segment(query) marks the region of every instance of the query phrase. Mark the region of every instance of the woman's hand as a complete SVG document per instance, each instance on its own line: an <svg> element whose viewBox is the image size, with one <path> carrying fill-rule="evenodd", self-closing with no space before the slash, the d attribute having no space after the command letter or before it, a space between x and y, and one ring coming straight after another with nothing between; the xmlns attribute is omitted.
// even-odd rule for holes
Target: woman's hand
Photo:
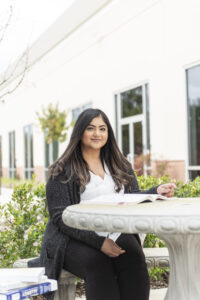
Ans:
<svg viewBox="0 0 200 300"><path fill-rule="evenodd" d="M168 183L160 185L157 189L157 193L164 196L168 197L172 197L174 194L174 189L176 189L177 188L175 184L173 183Z"/></svg>
<svg viewBox="0 0 200 300"><path fill-rule="evenodd" d="M112 240L108 238L106 238L103 243L102 248L101 246L101 251L105 254L110 257L116 257L120 255L121 254L125 253L125 250L123 250Z"/></svg>

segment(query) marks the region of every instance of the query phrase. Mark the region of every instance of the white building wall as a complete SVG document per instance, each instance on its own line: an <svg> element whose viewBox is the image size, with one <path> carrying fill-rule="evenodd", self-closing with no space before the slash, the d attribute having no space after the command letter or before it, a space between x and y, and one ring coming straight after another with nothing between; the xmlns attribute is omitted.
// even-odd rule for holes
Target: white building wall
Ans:
<svg viewBox="0 0 200 300"><path fill-rule="evenodd" d="M112 2L40 60L29 71L22 85L12 94L6 98L6 102L0 106L0 133L3 137L3 166L8 167L8 141L8 131L16 129L16 140L17 162L20 166L24 164L23 127L28 124L37 122L35 112L41 110L41 104L45 107L51 102L58 102L63 109L73 108L88 102L92 102L94 107L98 107L106 112L114 128L115 123L114 108L114 94L139 85L145 82L149 82L150 92L150 127L152 154L154 159L180 160L187 161L187 116L185 71L187 67L200 62L200 41L199 37L200 20L199 16L200 2L193 0L162 0L158 1L144 0L117 0ZM39 166L44 166L44 147L43 136L37 126L34 130L34 165ZM60 145L60 154L66 148L66 142Z"/></svg>

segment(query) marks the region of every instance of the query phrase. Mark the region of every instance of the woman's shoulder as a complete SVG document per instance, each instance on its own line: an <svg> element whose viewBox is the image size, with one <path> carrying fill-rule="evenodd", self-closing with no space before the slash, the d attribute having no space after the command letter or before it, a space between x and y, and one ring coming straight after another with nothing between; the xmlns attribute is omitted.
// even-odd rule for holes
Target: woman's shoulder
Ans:
<svg viewBox="0 0 200 300"><path fill-rule="evenodd" d="M50 173L47 181L47 184L54 182L57 182L64 183L70 180L70 174L71 176L70 167L68 164L66 164L63 169L59 172L55 172L57 173L52 172Z"/></svg>

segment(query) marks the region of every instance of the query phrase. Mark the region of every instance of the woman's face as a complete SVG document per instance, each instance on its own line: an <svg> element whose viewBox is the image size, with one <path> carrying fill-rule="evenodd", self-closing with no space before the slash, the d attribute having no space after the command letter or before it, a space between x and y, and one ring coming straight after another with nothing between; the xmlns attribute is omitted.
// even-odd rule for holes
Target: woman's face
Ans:
<svg viewBox="0 0 200 300"><path fill-rule="evenodd" d="M106 124L103 120L101 116L97 117L96 117L89 123L84 132L81 141L82 147L90 149L98 150L103 147L106 143L108 138L108 129Z"/></svg>

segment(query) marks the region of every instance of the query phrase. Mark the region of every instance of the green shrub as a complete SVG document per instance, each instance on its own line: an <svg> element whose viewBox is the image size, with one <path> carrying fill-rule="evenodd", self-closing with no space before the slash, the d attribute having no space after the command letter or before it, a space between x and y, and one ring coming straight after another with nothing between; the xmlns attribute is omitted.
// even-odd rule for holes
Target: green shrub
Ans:
<svg viewBox="0 0 200 300"><path fill-rule="evenodd" d="M177 189L175 191L175 195L176 197L185 198L190 197L188 198L196 197L200 197L200 176L198 177L196 177L195 180L191 181L186 182L188 183L183 183L180 181L176 183L177 187Z"/></svg>
<svg viewBox="0 0 200 300"><path fill-rule="evenodd" d="M38 256L40 251L41 243L48 217L46 206L45 184L36 184L33 179L32 181L24 182L14 187L14 191L10 202L4 205L0 205L0 267L7 267L12 266L13 262L20 258L25 258ZM185 183L177 182L177 188L175 192L176 197L200 197L200 177L197 177L194 181ZM138 180L141 190L145 190L160 184L170 182L171 180L169 176L164 176L159 179L151 176L139 176ZM154 234L147 234L144 244L144 247L165 247L164 241ZM155 270L151 272L153 276Z"/></svg>
<svg viewBox="0 0 200 300"><path fill-rule="evenodd" d="M148 271L150 278L156 280L160 280L164 277L168 277L170 269L169 268L169 267L162 268L158 267L152 267L154 268L149 268Z"/></svg>
<svg viewBox="0 0 200 300"><path fill-rule="evenodd" d="M46 206L45 188L44 184L39 184L35 186L33 181L29 183L24 183L15 187L14 190L11 201L4 205L0 206L1 215L0 248L0 267L7 267L12 266L13 262L20 258L25 258L37 256L40 252L41 242L48 217Z"/></svg>
<svg viewBox="0 0 200 300"><path fill-rule="evenodd" d="M141 175L143 176L138 176L137 178L139 186L142 191L150 189L151 187L166 183L168 183L172 181L169 175L161 176L163 177L158 178L151 176Z"/></svg>

